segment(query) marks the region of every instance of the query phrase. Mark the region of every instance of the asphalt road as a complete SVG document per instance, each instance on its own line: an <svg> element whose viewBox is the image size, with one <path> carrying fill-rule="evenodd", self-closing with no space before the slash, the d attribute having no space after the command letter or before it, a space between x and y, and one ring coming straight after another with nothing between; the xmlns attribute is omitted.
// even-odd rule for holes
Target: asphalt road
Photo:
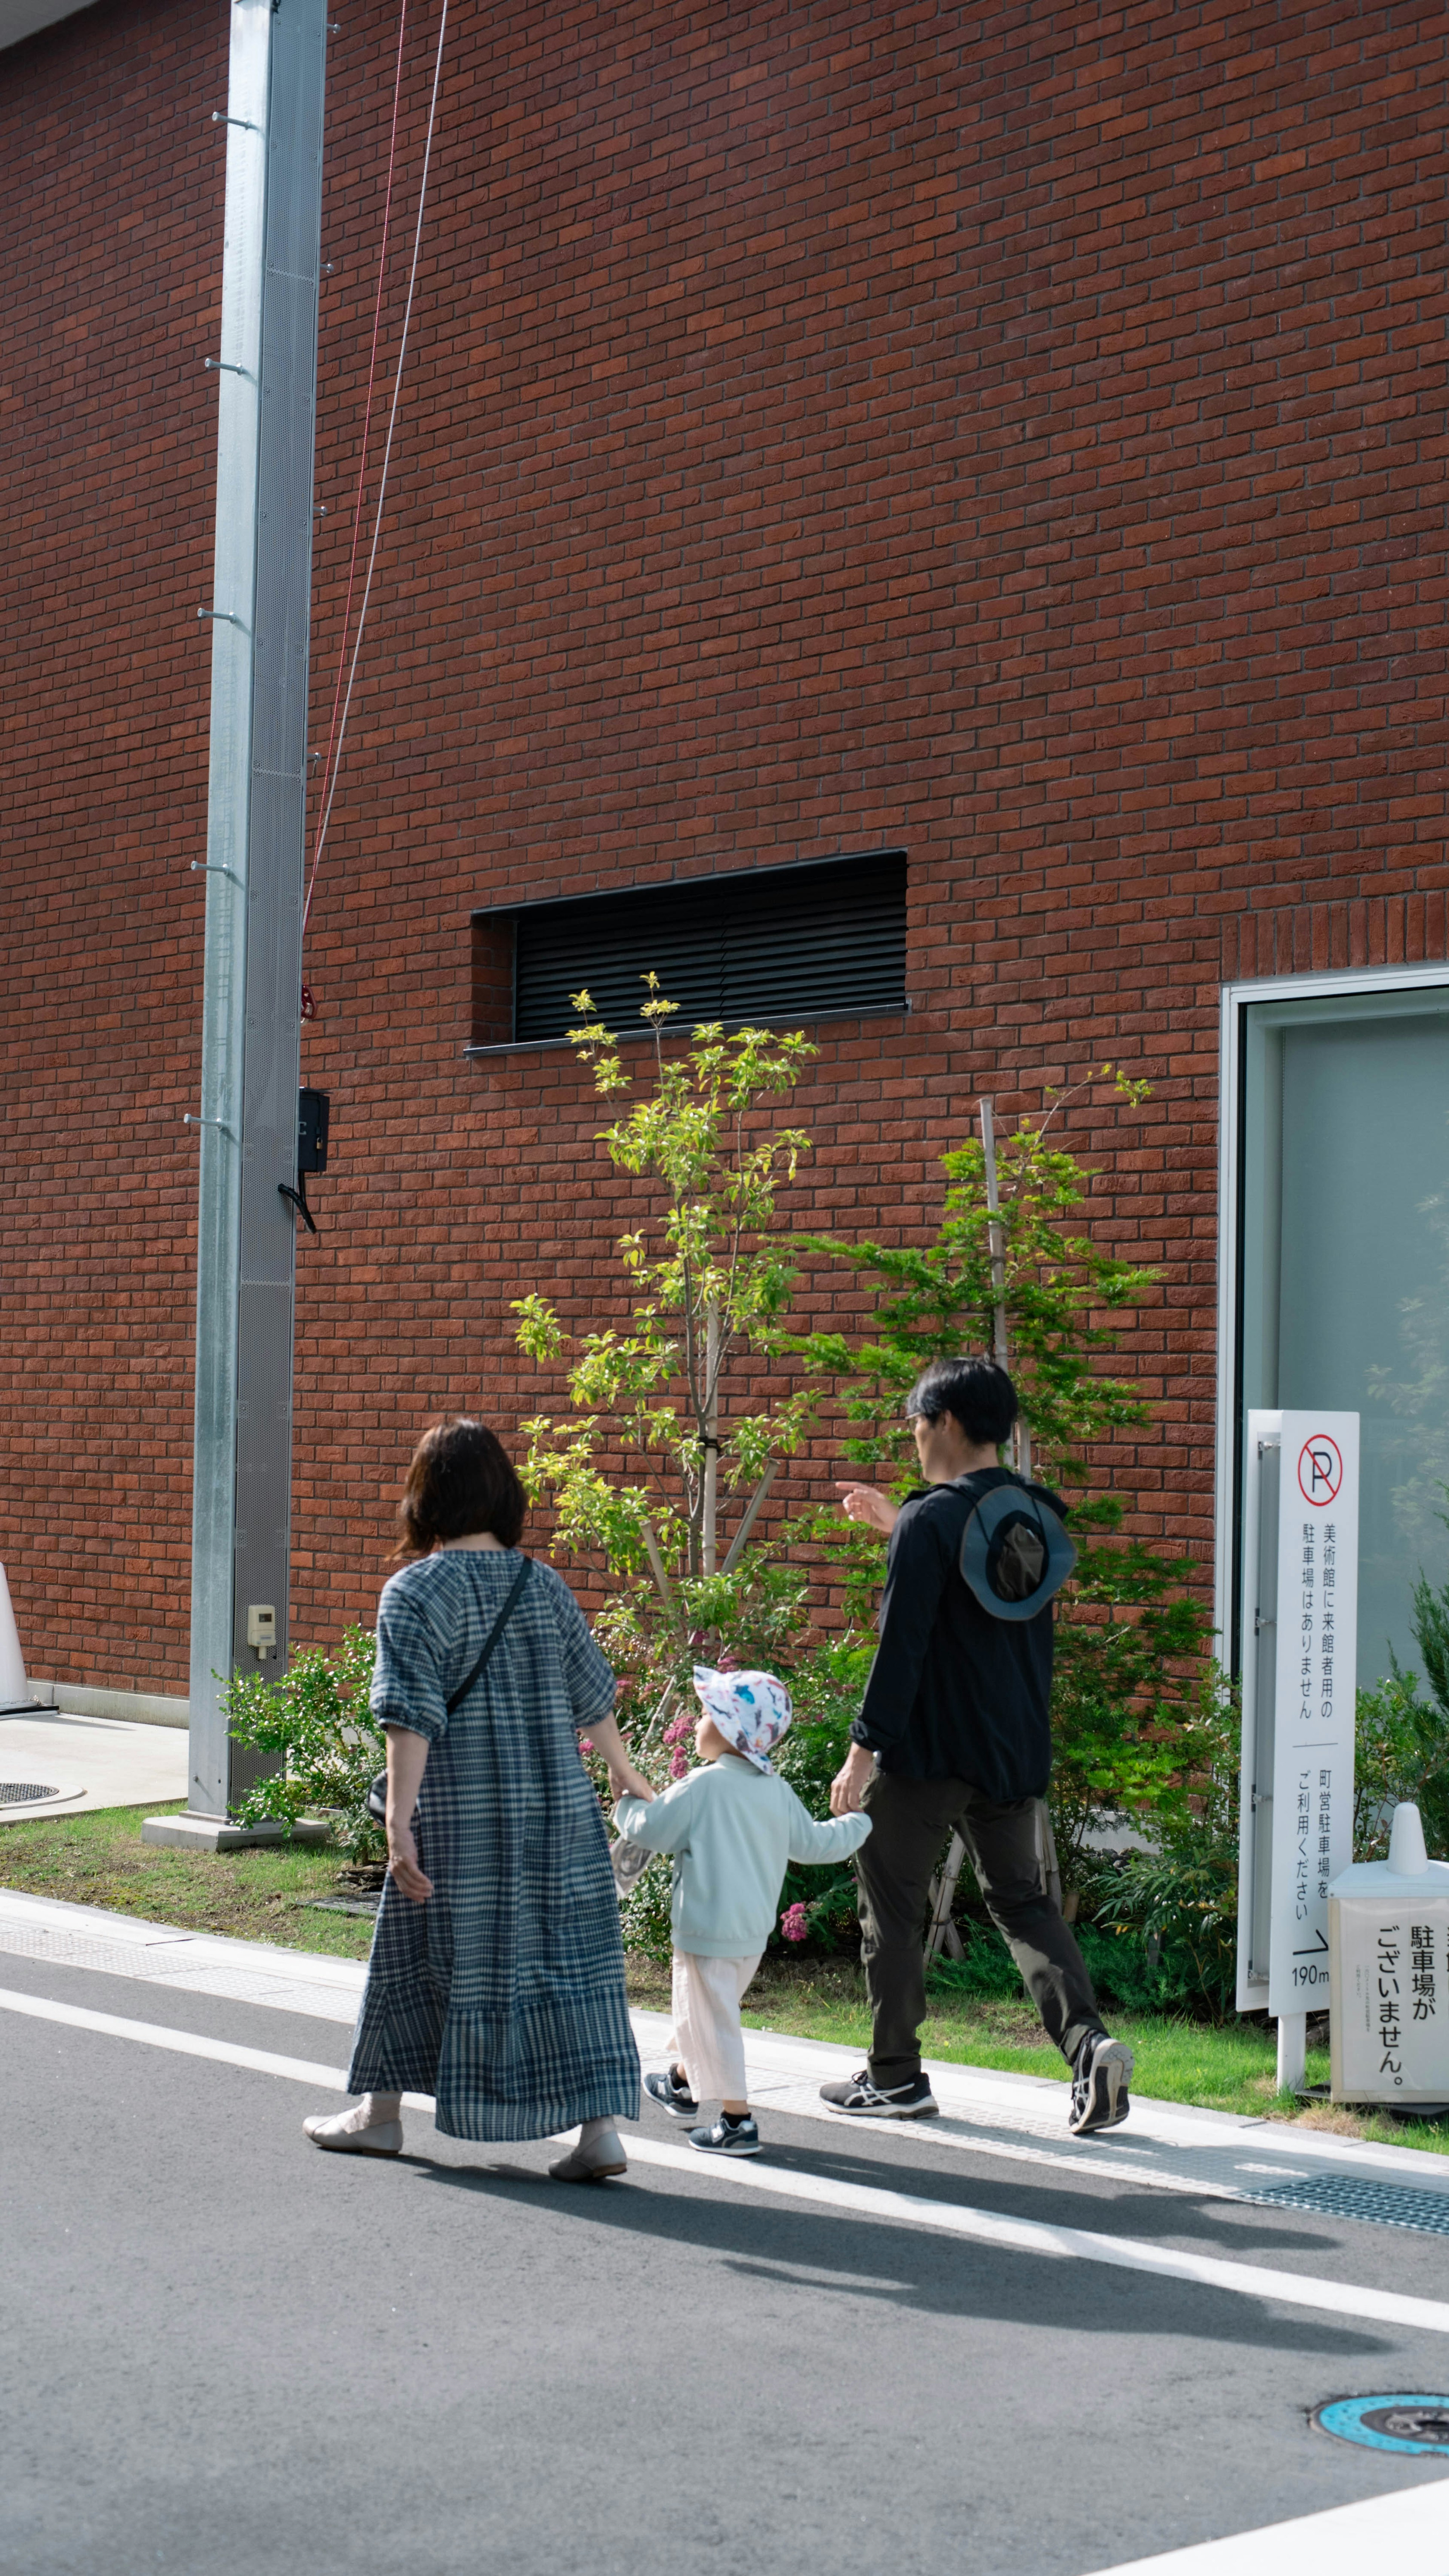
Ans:
<svg viewBox="0 0 1449 2576"><path fill-rule="evenodd" d="M1073 2260L1051 2260L745 2190L705 2159L685 2173L638 2165L625 2183L583 2190L548 2182L549 2147L473 2148L410 2113L406 2155L395 2164L323 2156L302 2140L301 2117L337 2101L296 2081L4 2012L3 2046L0 2565L20 2576L264 2576L335 2568L366 2576L662 2576L728 2567L774 2576L847 2568L899 2576L1085 2576L1139 2556L1442 2477L1445 2463L1357 2451L1310 2429L1307 2410L1331 2394L1449 2387L1449 2339ZM780 2168L1449 2300L1449 2240L1028 2169L932 2146L929 2126L877 2134L772 2116L770 2152ZM3 1984L33 1995L336 2067L347 2053L337 2024L10 1957ZM682 2133L650 2106L643 2131L677 2147Z"/></svg>

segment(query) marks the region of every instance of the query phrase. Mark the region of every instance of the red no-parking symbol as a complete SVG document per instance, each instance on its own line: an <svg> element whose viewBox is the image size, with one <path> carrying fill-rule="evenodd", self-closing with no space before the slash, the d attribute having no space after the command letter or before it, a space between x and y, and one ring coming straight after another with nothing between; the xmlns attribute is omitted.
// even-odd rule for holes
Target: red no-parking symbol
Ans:
<svg viewBox="0 0 1449 2576"><path fill-rule="evenodd" d="M1334 1501L1341 1487L1343 1476L1343 1461L1338 1445L1328 1434L1312 1435L1302 1446L1298 1463L1298 1481L1305 1500L1314 1507L1326 1507Z"/></svg>

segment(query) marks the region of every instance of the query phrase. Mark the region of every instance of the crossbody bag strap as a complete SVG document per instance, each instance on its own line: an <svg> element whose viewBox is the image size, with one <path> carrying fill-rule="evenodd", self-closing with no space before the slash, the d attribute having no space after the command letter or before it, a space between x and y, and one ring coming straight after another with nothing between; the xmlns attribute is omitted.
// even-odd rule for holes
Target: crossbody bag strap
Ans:
<svg viewBox="0 0 1449 2576"><path fill-rule="evenodd" d="M446 1701L446 1713L450 1717L466 1698L482 1675L532 1571L532 1561L525 1557L484 1646L463 1683ZM385 1825L387 1774L385 1769L373 1779L366 1801L367 1810L376 1822Z"/></svg>
<svg viewBox="0 0 1449 2576"><path fill-rule="evenodd" d="M450 1717L469 1695L482 1675L499 1641L532 1570L532 1561L525 1556L502 1607L483 1647L463 1683L451 1694L446 1703L446 1712Z"/></svg>

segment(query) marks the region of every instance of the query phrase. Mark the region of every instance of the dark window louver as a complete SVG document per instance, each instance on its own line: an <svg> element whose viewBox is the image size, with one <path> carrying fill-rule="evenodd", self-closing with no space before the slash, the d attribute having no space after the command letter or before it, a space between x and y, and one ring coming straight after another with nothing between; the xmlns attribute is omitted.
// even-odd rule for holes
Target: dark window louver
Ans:
<svg viewBox="0 0 1449 2576"><path fill-rule="evenodd" d="M572 995L586 988L599 1018L622 1036L637 1031L648 971L679 1010L675 1027L716 1020L732 1026L896 1013L905 1009L905 855L891 852L822 863L772 868L521 909L515 913L513 1044L557 1042L579 1021Z"/></svg>

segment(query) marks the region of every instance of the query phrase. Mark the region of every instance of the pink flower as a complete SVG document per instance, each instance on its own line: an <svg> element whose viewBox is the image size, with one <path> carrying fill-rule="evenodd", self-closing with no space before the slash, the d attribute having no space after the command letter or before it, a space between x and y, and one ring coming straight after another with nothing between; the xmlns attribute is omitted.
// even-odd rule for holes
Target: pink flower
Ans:
<svg viewBox="0 0 1449 2576"><path fill-rule="evenodd" d="M797 1902L787 1909L781 1917L780 1928L784 1938L793 1942L804 1941L808 1932L806 1909L803 1903Z"/></svg>
<svg viewBox="0 0 1449 2576"><path fill-rule="evenodd" d="M670 1771L672 1779L677 1780L686 1776L690 1767L688 1757L683 1751L676 1751L671 1758Z"/></svg>
<svg viewBox="0 0 1449 2576"><path fill-rule="evenodd" d="M586 1753L592 1753L595 1748L592 1740L582 1736L579 1740L581 1750Z"/></svg>
<svg viewBox="0 0 1449 2576"><path fill-rule="evenodd" d="M674 1721L664 1730L663 1743L670 1746L676 1746L693 1732L694 1720L690 1714L686 1713Z"/></svg>

